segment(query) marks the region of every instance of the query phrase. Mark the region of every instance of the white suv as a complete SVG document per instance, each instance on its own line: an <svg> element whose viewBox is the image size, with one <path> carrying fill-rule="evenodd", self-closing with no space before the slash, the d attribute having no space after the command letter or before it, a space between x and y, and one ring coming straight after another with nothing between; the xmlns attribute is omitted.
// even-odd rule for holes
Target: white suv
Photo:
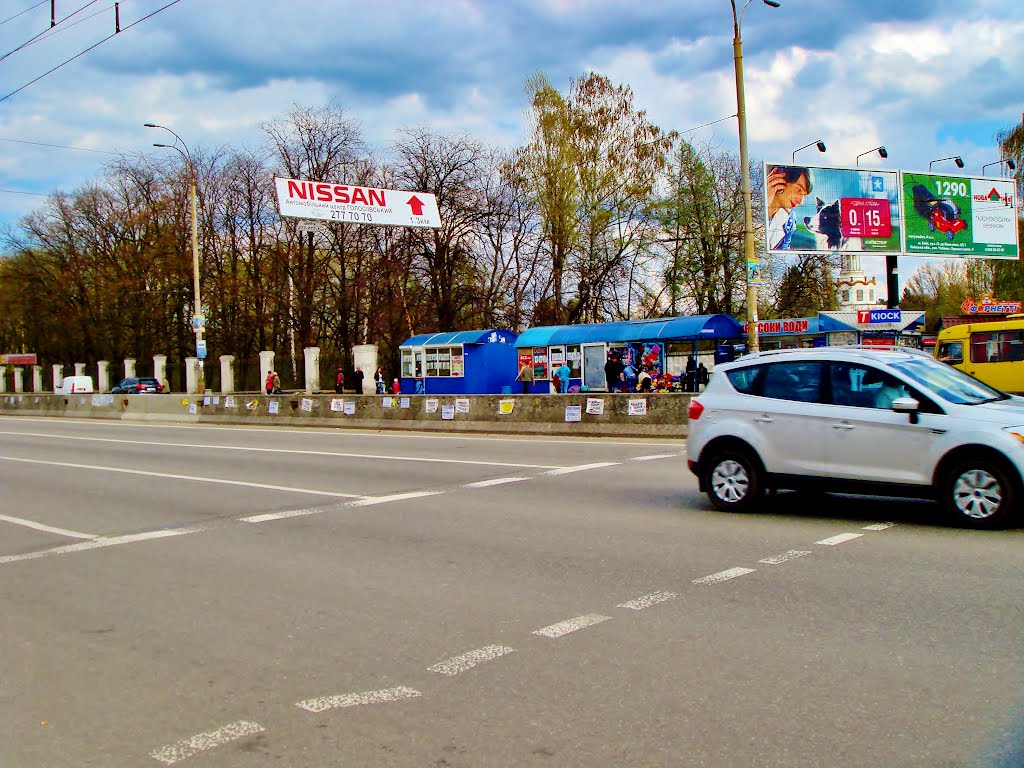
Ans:
<svg viewBox="0 0 1024 768"><path fill-rule="evenodd" d="M1019 511L1024 492L1024 399L1004 394L919 351L897 348L828 347L756 353L716 367L706 389L691 401L689 411L688 464L716 509L741 511L754 505L768 490L809 488L849 493L937 499L959 522L979 529L1005 526Z"/></svg>

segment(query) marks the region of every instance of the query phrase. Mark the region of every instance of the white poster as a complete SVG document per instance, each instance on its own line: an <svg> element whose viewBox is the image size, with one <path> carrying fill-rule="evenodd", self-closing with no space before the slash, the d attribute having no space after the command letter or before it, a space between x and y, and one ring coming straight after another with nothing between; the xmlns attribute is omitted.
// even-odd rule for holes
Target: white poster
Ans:
<svg viewBox="0 0 1024 768"><path fill-rule="evenodd" d="M596 415L604 415L604 400L599 398L588 398L586 404L586 413Z"/></svg>
<svg viewBox="0 0 1024 768"><path fill-rule="evenodd" d="M268 413L275 415L279 413L279 404L277 400L271 401L268 405Z"/></svg>
<svg viewBox="0 0 1024 768"><path fill-rule="evenodd" d="M631 416L643 416L647 414L647 399L630 399L628 405L628 414Z"/></svg>
<svg viewBox="0 0 1024 768"><path fill-rule="evenodd" d="M235 398L232 396L226 396L224 403L224 408L235 408Z"/></svg>
<svg viewBox="0 0 1024 768"><path fill-rule="evenodd" d="M470 407L470 400L467 398L457 398L455 401L455 408L456 412L461 413L469 413Z"/></svg>
<svg viewBox="0 0 1024 768"><path fill-rule="evenodd" d="M212 400L213 405L219 405L220 401L220 396L214 396Z"/></svg>
<svg viewBox="0 0 1024 768"><path fill-rule="evenodd" d="M392 397L389 396L382 399L382 408L392 408L393 401Z"/></svg>
<svg viewBox="0 0 1024 768"><path fill-rule="evenodd" d="M582 407L578 405L571 405L565 407L565 422L581 422L582 414Z"/></svg>
<svg viewBox="0 0 1024 768"><path fill-rule="evenodd" d="M309 398L302 398L300 406L301 410L305 412L311 412L313 407L313 400Z"/></svg>
<svg viewBox="0 0 1024 768"><path fill-rule="evenodd" d="M344 415L355 415L355 401L346 401L344 404Z"/></svg>
<svg viewBox="0 0 1024 768"><path fill-rule="evenodd" d="M197 414L198 410L197 407L197 403L193 402L190 402L189 407L189 413L195 415L193 414Z"/></svg>
<svg viewBox="0 0 1024 768"><path fill-rule="evenodd" d="M343 408L343 400L340 398L332 398L330 405L330 410L333 412L341 412Z"/></svg>
<svg viewBox="0 0 1024 768"><path fill-rule="evenodd" d="M449 420L454 419L455 411L455 406L447 404L441 407L441 413L442 419Z"/></svg>
<svg viewBox="0 0 1024 768"><path fill-rule="evenodd" d="M207 407L211 405L211 398L209 395L205 395L203 399L203 407Z"/></svg>
<svg viewBox="0 0 1024 768"><path fill-rule="evenodd" d="M407 409L411 407L411 399L408 397L401 397L399 403L400 401L400 408Z"/></svg>
<svg viewBox="0 0 1024 768"><path fill-rule="evenodd" d="M425 413L435 413L438 408L438 399L427 399L425 403Z"/></svg>

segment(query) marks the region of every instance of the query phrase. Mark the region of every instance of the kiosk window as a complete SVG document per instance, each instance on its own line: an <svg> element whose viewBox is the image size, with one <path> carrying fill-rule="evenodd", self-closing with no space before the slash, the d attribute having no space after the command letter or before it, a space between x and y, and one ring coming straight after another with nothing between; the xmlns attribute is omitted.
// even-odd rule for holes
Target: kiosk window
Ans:
<svg viewBox="0 0 1024 768"><path fill-rule="evenodd" d="M582 354L580 345L567 345L566 350L566 362L570 369L570 378L580 378L582 374Z"/></svg>
<svg viewBox="0 0 1024 768"><path fill-rule="evenodd" d="M426 361L426 377L458 377L464 375L463 350L460 345L459 347L429 347L425 349Z"/></svg>
<svg viewBox="0 0 1024 768"><path fill-rule="evenodd" d="M401 376L407 378L411 378L414 376L413 351L412 349L401 349Z"/></svg>

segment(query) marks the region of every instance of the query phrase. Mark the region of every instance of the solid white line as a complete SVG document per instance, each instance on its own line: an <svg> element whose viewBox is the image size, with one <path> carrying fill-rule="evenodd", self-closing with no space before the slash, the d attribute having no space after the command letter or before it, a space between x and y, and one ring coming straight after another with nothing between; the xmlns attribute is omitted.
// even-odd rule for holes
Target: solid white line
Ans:
<svg viewBox="0 0 1024 768"><path fill-rule="evenodd" d="M374 505L416 498L425 497L444 494L444 491L418 491L375 497L364 497L352 502L348 502L347 506L357 507Z"/></svg>
<svg viewBox="0 0 1024 768"><path fill-rule="evenodd" d="M151 752L150 756L159 761L169 765L175 763L199 753L243 737L264 731L263 727L256 723L247 721L238 721L213 731L200 734L155 751Z"/></svg>
<svg viewBox="0 0 1024 768"><path fill-rule="evenodd" d="M494 486L521 481L529 479L525 477L505 477L475 482L464 485L465 488L482 488Z"/></svg>
<svg viewBox="0 0 1024 768"><path fill-rule="evenodd" d="M0 521L8 522L41 531L53 533L72 538L89 539L95 539L99 537L94 534L88 534L50 526L37 522L5 515L0 515Z"/></svg>
<svg viewBox="0 0 1024 768"><path fill-rule="evenodd" d="M677 593L671 592L659 591L619 604L617 607L630 609L638 611L659 603L678 597Z"/></svg>
<svg viewBox="0 0 1024 768"><path fill-rule="evenodd" d="M812 551L790 550L781 554L759 560L758 563L769 564L778 564L807 555L812 554Z"/></svg>
<svg viewBox="0 0 1024 768"><path fill-rule="evenodd" d="M325 510L321 508L319 509L298 509L250 516L239 518L240 521L248 523L259 523L276 520L309 515L318 514Z"/></svg>
<svg viewBox="0 0 1024 768"><path fill-rule="evenodd" d="M51 556L150 540L189 534L203 531L206 527L199 526L190 528L162 530L107 538L102 537L89 541L52 548L35 552L0 557L0 564L36 559Z"/></svg>
<svg viewBox="0 0 1024 768"><path fill-rule="evenodd" d="M611 619L611 617L597 614L588 614L551 625L532 632L531 634L551 638L557 638L579 630Z"/></svg>
<svg viewBox="0 0 1024 768"><path fill-rule="evenodd" d="M540 473L546 475L562 475L576 472L613 466L617 466L620 462L601 462L589 464L565 467Z"/></svg>
<svg viewBox="0 0 1024 768"><path fill-rule="evenodd" d="M247 487L269 490L275 490L296 493L326 496L341 498L361 498L359 494L351 494L329 491L231 480L187 475L183 475L105 466L28 459L5 456L0 456L0 461L9 461L90 470L139 475L151 477Z"/></svg>
<svg viewBox="0 0 1024 768"><path fill-rule="evenodd" d="M864 530L879 531L894 527L897 523L889 522L882 522L865 526L861 529Z"/></svg>
<svg viewBox="0 0 1024 768"><path fill-rule="evenodd" d="M634 457L630 460L635 461L645 461L663 459L678 458L681 454L659 454L657 455L653 455Z"/></svg>
<svg viewBox="0 0 1024 768"><path fill-rule="evenodd" d="M456 675L484 662L515 652L515 649L499 645L492 645L471 651L432 666L428 667L428 671L450 676Z"/></svg>
<svg viewBox="0 0 1024 768"><path fill-rule="evenodd" d="M833 546L862 537L865 534L855 533L844 533L815 542L817 544L831 546Z"/></svg>
<svg viewBox="0 0 1024 768"><path fill-rule="evenodd" d="M349 707L369 704L390 702L422 696L420 692L404 686L394 688L367 692L321 697L298 702L295 706L313 713L318 713L332 709Z"/></svg>
<svg viewBox="0 0 1024 768"><path fill-rule="evenodd" d="M703 585L709 585L718 583L751 573L755 572L756 569L745 568L741 567L736 567L695 580L691 583Z"/></svg>
<svg viewBox="0 0 1024 768"><path fill-rule="evenodd" d="M133 440L11 431L0 431L0 435L13 435L27 437L54 438L63 441L85 441L133 445L226 451L237 451L263 453L320 456L334 458L357 458L362 459L486 466L537 469L557 467L560 465L533 464L427 457L399 456L392 454L377 455L358 452L339 452L259 447L253 446L236 446Z"/></svg>

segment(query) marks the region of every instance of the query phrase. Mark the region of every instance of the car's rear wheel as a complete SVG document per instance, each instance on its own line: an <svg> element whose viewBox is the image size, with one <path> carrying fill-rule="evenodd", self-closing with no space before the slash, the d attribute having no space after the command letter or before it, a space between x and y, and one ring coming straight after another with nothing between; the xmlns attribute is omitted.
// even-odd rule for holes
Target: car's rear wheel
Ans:
<svg viewBox="0 0 1024 768"><path fill-rule="evenodd" d="M1004 462L984 457L957 462L946 474L942 487L942 502L946 509L959 523L970 527L984 529L998 528L1006 524L1014 513L1019 495L1017 482Z"/></svg>
<svg viewBox="0 0 1024 768"><path fill-rule="evenodd" d="M729 448L715 453L707 464L705 478L705 485L707 496L715 508L724 511L744 511L751 508L764 494L764 484L759 464L748 451L740 448Z"/></svg>

